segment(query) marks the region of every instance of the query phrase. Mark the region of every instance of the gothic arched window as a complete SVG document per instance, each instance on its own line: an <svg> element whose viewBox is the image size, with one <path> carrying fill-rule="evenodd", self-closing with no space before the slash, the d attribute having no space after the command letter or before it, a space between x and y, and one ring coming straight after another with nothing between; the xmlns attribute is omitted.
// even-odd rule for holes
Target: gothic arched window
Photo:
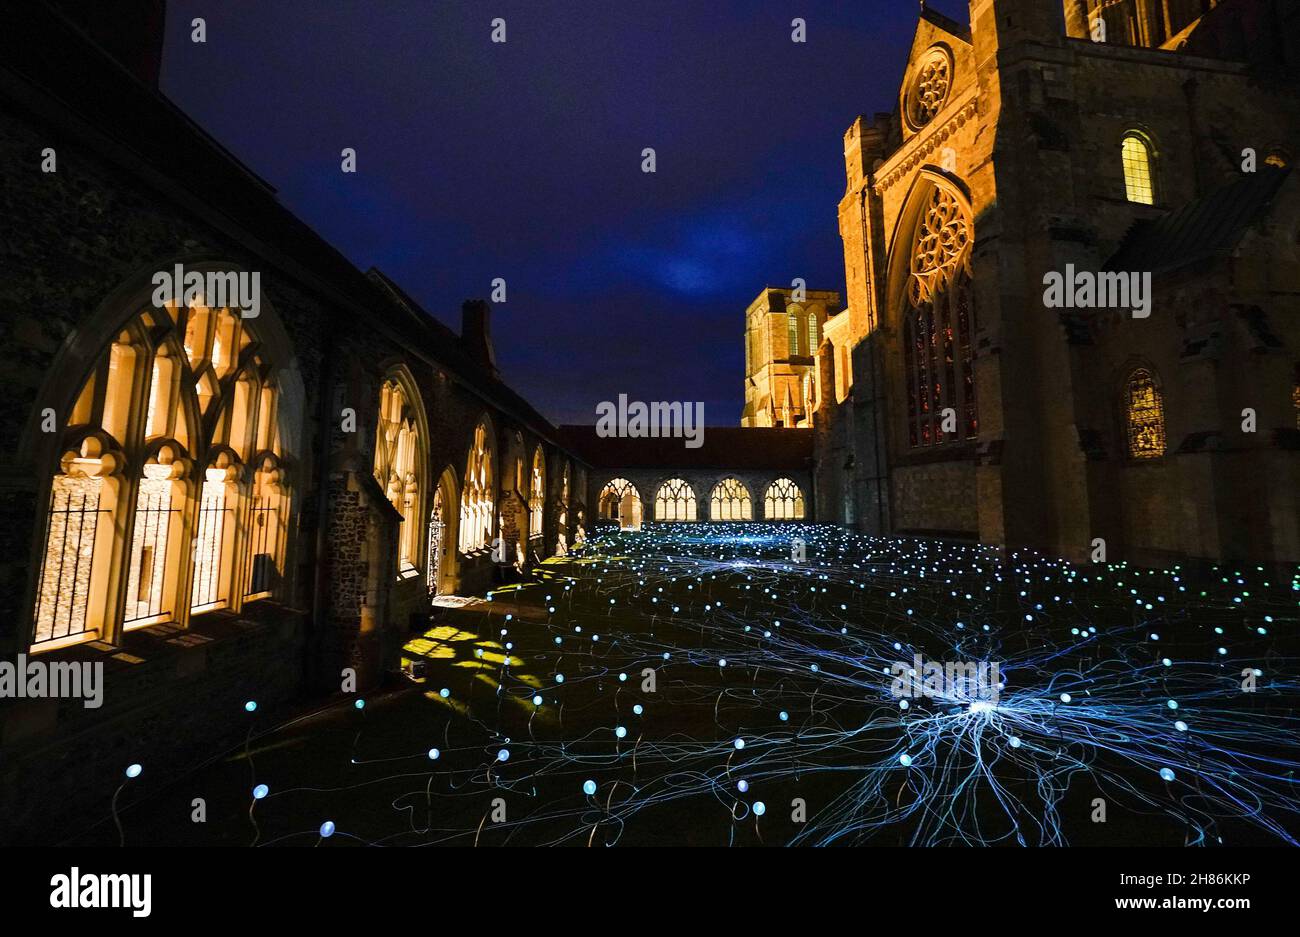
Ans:
<svg viewBox="0 0 1300 937"><path fill-rule="evenodd" d="M606 484L600 493L599 502L600 516L605 519L617 521L622 529L639 529L642 521L642 505L639 493L635 486L625 478L615 478Z"/></svg>
<svg viewBox="0 0 1300 937"><path fill-rule="evenodd" d="M530 537L542 537L545 494L545 472L542 448L538 446L535 450L532 466L530 488L529 504L530 514Z"/></svg>
<svg viewBox="0 0 1300 937"><path fill-rule="evenodd" d="M805 505L803 493L793 481L787 478L779 478L768 487L765 497L764 520L802 520L805 516Z"/></svg>
<svg viewBox="0 0 1300 937"><path fill-rule="evenodd" d="M800 352L799 345L799 339L800 333L798 316L792 312L787 314L788 344L788 357L793 357L798 356Z"/></svg>
<svg viewBox="0 0 1300 937"><path fill-rule="evenodd" d="M491 537L494 513L494 480L492 468L493 453L486 422L480 422L475 429L467 460L466 472L461 501L461 513L459 527L459 546L462 553L469 553L487 548Z"/></svg>
<svg viewBox="0 0 1300 937"><path fill-rule="evenodd" d="M562 465L560 495L557 507L557 530L556 553L561 556L567 554L568 532L568 513L570 498L570 467L567 461ZM581 516L579 512L579 524Z"/></svg>
<svg viewBox="0 0 1300 937"><path fill-rule="evenodd" d="M710 499L711 519L715 521L752 521L752 502L747 488L737 479L729 477L717 483L711 492Z"/></svg>
<svg viewBox="0 0 1300 937"><path fill-rule="evenodd" d="M1131 373L1126 382L1125 393L1125 410L1128 450L1129 456L1134 459L1156 458L1164 455L1166 448L1165 422L1162 395L1151 371L1139 367Z"/></svg>
<svg viewBox="0 0 1300 937"><path fill-rule="evenodd" d="M197 305L145 308L124 325L97 357L64 419L58 464L51 477L31 646L38 651L86 640L119 641L124 630L166 622L185 624L192 613L231 607L272 594L282 573L289 498L280 472L281 440L277 425L278 384L256 338L241 316Z"/></svg>
<svg viewBox="0 0 1300 937"><path fill-rule="evenodd" d="M665 481L660 487L655 498L655 520L666 522L685 522L697 520L697 501L694 491L688 482L678 477Z"/></svg>
<svg viewBox="0 0 1300 937"><path fill-rule="evenodd" d="M404 577L417 574L420 565L423 536L421 520L424 516L423 504L423 467L425 460L425 441L421 436L415 409L416 404L414 394L406 389L404 379L394 375L382 385L375 448L374 477L402 518L399 529L398 546L398 575Z"/></svg>
<svg viewBox="0 0 1300 937"><path fill-rule="evenodd" d="M1122 140L1121 152L1127 200L1134 203L1149 205L1155 205L1155 196L1152 147L1148 138L1138 132L1129 132Z"/></svg>
<svg viewBox="0 0 1300 937"><path fill-rule="evenodd" d="M953 193L936 185L923 205L914 238L902 326L907 409L908 443L915 448L974 438L979 434L975 389L972 337L975 325L970 273L971 225L966 209Z"/></svg>

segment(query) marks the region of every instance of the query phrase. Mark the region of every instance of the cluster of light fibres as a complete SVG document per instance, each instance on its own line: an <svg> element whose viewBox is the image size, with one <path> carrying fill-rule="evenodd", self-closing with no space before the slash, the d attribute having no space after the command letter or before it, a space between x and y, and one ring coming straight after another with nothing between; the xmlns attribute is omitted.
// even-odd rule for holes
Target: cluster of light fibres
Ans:
<svg viewBox="0 0 1300 937"><path fill-rule="evenodd" d="M1216 569L1193 581L1180 569L1140 570L1121 565L1075 566L1028 553L1004 557L989 548L922 540L869 538L822 526L694 524L597 534L576 558L564 607L551 606L547 623L557 646L579 643L600 662L566 679L621 683L606 747L590 734L560 742L515 740L510 753L513 773L501 772L496 783L508 785L542 777L581 777L586 803L539 810L535 820L579 819L572 833L614 842L641 811L708 795L730 812L733 823L778 828L762 815L788 806L811 779L827 781L805 799L806 818L779 827L786 842L821 844L852 842L1064 844L1092 822L1128 827L1127 839L1143 842L1143 824L1188 843L1223 841L1224 826L1246 824L1294 845L1300 828L1300 726L1295 638L1300 582L1295 571ZM900 696L896 664L920 660L997 662L1001 680L994 699L953 693ZM655 731L647 711L666 706L712 709L714 740ZM563 654L535 700L546 703L564 693ZM629 762L632 776L603 784L587 775ZM601 608L607 620L596 637L577 623ZM657 693L635 692L647 668L656 669Z"/></svg>

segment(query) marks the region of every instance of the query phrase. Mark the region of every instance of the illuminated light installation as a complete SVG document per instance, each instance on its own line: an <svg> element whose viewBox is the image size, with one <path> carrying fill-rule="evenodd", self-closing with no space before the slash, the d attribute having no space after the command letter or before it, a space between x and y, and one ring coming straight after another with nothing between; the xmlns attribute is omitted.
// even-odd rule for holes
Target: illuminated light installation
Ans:
<svg viewBox="0 0 1300 937"><path fill-rule="evenodd" d="M474 715L456 716L441 750L408 744L400 723L338 763L335 776L286 779L278 801L338 792L328 810L360 843L470 843L478 835L483 813L456 805L517 792L531 805L506 833L511 844L663 840L674 817L687 817L681 834L737 844L756 843L777 832L739 824L762 803L785 803L816 790L821 807L780 834L791 844L873 843L1058 845L1106 834L1075 808L1098 792L1140 819L1147 842L1183 845L1262 840L1300 845L1300 798L1291 779L1300 769L1300 663L1273 634L1295 620L1300 574L1229 573L1193 587L1182 569L1138 570L1122 564L1084 566L982 546L869 537L809 524L685 524L594 537L569 561L549 565L511 592L510 612L490 606L472 612L480 630L497 635L509 614L518 657L455 626L441 626L424 650L454 700L478 694ZM996 701L946 689L899 700L892 685L891 664L925 660L1000 662L1002 678ZM671 721L651 719L634 676L668 661ZM793 531L830 563L792 567L785 544ZM1268 704L1259 706L1230 674L1255 673ZM427 714L401 715L397 706L371 718L413 718L412 732L425 731ZM434 825L412 823L411 807L439 818ZM1151 634L1171 657L1154 658Z"/></svg>

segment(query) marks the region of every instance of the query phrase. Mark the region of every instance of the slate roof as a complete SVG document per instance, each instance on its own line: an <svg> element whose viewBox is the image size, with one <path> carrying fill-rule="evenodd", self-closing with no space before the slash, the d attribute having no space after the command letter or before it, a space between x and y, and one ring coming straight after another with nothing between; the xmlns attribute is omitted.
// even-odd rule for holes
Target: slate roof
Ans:
<svg viewBox="0 0 1300 937"><path fill-rule="evenodd" d="M1140 220L1132 226L1117 251L1105 265L1106 271L1137 271L1158 274L1217 259L1230 253L1240 241L1247 229L1264 218L1291 170L1262 165L1255 174L1244 174L1241 178L1158 219Z"/></svg>
<svg viewBox="0 0 1300 937"><path fill-rule="evenodd" d="M702 445L695 449L687 448L683 438L599 438L595 426L563 425L558 429L560 440L596 468L634 469L651 468L741 470L802 470L810 468L813 450L813 431L803 429L728 427L704 427Z"/></svg>

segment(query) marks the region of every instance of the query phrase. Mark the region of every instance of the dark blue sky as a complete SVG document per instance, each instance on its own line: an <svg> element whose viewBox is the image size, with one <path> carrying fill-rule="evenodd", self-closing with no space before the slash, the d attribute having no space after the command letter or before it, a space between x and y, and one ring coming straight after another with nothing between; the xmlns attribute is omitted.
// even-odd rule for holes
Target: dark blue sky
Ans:
<svg viewBox="0 0 1300 937"><path fill-rule="evenodd" d="M163 76L164 93L278 190L282 201L363 269L378 265L435 315L458 329L461 300L488 296L493 277L507 279L508 303L494 307L493 329L498 361L507 379L554 422L593 422L596 403L623 393L640 400L704 400L707 424L736 425L742 402L742 312L762 287L803 277L811 288L844 289L836 206L845 189L841 135L857 114L892 109L919 11L916 0L693 0L474 3L318 0L171 0ZM790 42L790 21L798 15L809 24L806 44ZM207 45L189 42L190 20L207 19ZM340 150L357 149L358 173L340 173ZM641 173L642 148L657 149L658 173ZM508 42L490 43L490 21L506 19ZM965 22L965 2L931 4Z"/></svg>

